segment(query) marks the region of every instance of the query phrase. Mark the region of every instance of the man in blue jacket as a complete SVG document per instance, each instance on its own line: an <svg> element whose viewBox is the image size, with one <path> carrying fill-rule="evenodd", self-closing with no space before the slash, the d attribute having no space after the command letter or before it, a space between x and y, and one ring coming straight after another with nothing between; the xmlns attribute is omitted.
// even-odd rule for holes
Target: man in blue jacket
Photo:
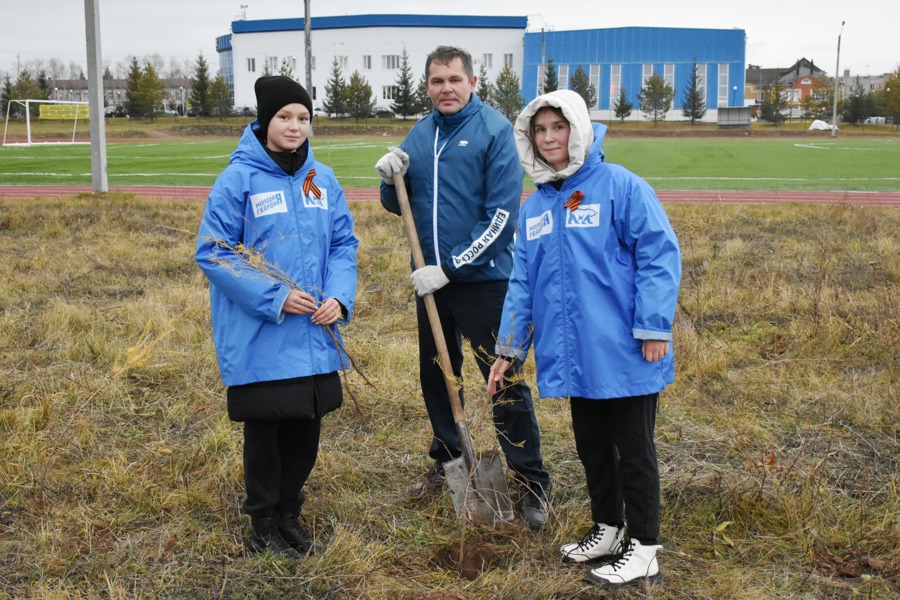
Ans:
<svg viewBox="0 0 900 600"><path fill-rule="evenodd" d="M455 427L442 371L435 358L437 351L421 296L434 294L455 375L459 376L463 360L461 345L463 336L470 341L483 376L487 378L494 355L497 331L512 265L513 238L520 204L524 174L517 156L511 123L473 94L476 85L471 56L460 48L440 46L426 58L426 88L435 108L413 127L399 148L393 148L374 166L382 177L381 203L390 213L401 214L392 174L403 173L426 266L413 272L411 278L418 295L417 306L421 388L434 435L429 454L435 462L425 482L428 487L436 487L444 473L442 465L463 452ZM524 488L521 509L526 524L535 530L543 526L546 519L546 494L550 482L541 457L540 436L529 387L520 381L492 396L494 425L508 465Z"/></svg>

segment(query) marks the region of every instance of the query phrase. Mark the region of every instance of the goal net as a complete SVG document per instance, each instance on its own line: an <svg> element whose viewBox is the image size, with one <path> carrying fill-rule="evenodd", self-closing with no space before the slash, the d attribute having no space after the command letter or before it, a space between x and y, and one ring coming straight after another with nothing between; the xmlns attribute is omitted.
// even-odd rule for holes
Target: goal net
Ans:
<svg viewBox="0 0 900 600"><path fill-rule="evenodd" d="M2 146L17 145L90 144L89 119L89 103L78 101L25 99L21 100L8 100ZM72 121L71 136L69 135L67 122L64 129L59 126L68 121ZM23 137L21 130L21 120L24 120L25 129ZM9 131L12 122L13 131Z"/></svg>

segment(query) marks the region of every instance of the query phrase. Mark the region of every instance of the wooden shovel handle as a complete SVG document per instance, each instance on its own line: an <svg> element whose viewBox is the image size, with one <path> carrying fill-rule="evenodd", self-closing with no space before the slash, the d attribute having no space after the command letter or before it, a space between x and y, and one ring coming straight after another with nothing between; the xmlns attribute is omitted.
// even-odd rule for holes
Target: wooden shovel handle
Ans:
<svg viewBox="0 0 900 600"><path fill-rule="evenodd" d="M443 373L455 423L459 424L465 420L459 394L459 388L453 378L453 372L446 343L437 308L433 295L429 293L422 297L424 302L427 314L436 346L441 369ZM394 186L398 197L404 228L410 245L414 265L416 269L426 266L423 254L413 218L403 175L395 172L393 176Z"/></svg>

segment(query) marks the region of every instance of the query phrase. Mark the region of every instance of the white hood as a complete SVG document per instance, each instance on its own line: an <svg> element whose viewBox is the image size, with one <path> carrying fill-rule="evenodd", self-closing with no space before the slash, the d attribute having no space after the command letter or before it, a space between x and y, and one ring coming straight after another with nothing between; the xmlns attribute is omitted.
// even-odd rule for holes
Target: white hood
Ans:
<svg viewBox="0 0 900 600"><path fill-rule="evenodd" d="M585 102L579 94L570 90L558 90L537 97L524 108L516 120L514 128L515 142L522 166L535 183L544 183L554 180L565 179L577 171L583 164L594 139L593 129ZM547 106L561 109L563 115L569 122L571 129L568 146L570 161L569 165L561 171L557 171L539 156L535 156L531 127L531 119L541 109Z"/></svg>

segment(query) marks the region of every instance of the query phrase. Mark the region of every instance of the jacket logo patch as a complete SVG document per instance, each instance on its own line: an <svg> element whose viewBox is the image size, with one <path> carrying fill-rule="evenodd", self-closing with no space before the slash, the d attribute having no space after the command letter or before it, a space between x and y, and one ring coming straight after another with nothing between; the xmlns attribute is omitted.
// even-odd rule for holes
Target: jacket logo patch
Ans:
<svg viewBox="0 0 900 600"><path fill-rule="evenodd" d="M273 191L271 192L264 192L251 195L250 200L253 208L254 216L257 218L277 213L288 213L286 200L283 191Z"/></svg>
<svg viewBox="0 0 900 600"><path fill-rule="evenodd" d="M542 214L531 218L526 219L526 239L530 241L551 233L553 230L553 219L551 211L548 210Z"/></svg>
<svg viewBox="0 0 900 600"><path fill-rule="evenodd" d="M467 147L469 142L467 141L469 140L460 140L458 144L459 147Z"/></svg>
<svg viewBox="0 0 900 600"><path fill-rule="evenodd" d="M459 268L464 265L474 262L482 252L488 248L497 238L504 228L509 219L509 212L498 208L486 231L479 238L475 239L469 247L459 255L451 257L455 268Z"/></svg>
<svg viewBox="0 0 900 600"><path fill-rule="evenodd" d="M315 195L311 194L303 196L303 203L306 208L317 208L325 210L328 210L327 190L320 188L321 197L316 197Z"/></svg>
<svg viewBox="0 0 900 600"><path fill-rule="evenodd" d="M600 204L591 204L589 205L580 205L577 210L569 212L566 219L566 228L578 228L599 227L600 223Z"/></svg>

